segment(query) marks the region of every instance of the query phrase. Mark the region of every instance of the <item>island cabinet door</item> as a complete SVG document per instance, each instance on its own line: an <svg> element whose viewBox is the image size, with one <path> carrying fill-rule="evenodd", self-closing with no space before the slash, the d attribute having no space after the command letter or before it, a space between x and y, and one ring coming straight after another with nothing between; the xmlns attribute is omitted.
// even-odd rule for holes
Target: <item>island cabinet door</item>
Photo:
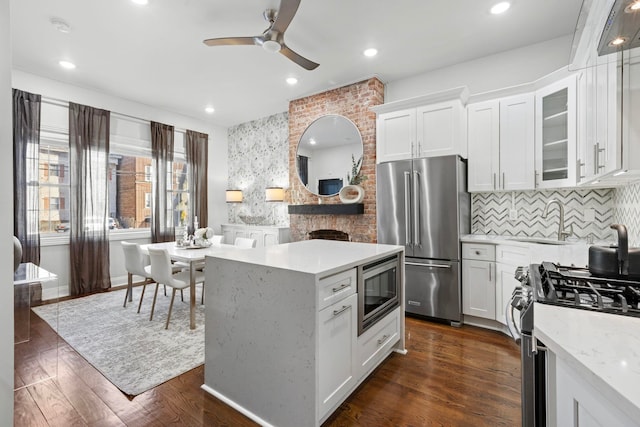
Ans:
<svg viewBox="0 0 640 427"><path fill-rule="evenodd" d="M319 408L319 419L323 418L343 400L353 388L357 381L356 372L357 312L357 294L353 294L320 311L319 316L318 344L319 360L318 372L319 384L318 402Z"/></svg>

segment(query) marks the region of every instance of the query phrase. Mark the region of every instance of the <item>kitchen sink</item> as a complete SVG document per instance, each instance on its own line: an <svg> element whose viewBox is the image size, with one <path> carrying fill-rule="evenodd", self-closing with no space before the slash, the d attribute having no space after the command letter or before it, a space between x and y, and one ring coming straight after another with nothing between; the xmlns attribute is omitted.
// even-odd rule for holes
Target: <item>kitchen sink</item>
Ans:
<svg viewBox="0 0 640 427"><path fill-rule="evenodd" d="M529 237L512 237L507 240L525 243L530 243L550 245L568 245L573 244L576 242L562 241L545 238Z"/></svg>

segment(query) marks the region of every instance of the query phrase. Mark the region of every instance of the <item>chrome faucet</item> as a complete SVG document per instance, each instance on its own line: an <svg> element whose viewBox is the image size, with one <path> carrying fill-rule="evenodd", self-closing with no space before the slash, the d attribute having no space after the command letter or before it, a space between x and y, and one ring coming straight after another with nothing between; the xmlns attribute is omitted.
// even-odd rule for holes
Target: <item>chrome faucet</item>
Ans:
<svg viewBox="0 0 640 427"><path fill-rule="evenodd" d="M567 232L564 227L564 208L562 203L557 199L551 199L547 202L542 214L542 218L546 218L548 214L549 207L553 204L557 204L559 208L559 216L558 241L565 241L566 237L573 234L573 229L572 224Z"/></svg>

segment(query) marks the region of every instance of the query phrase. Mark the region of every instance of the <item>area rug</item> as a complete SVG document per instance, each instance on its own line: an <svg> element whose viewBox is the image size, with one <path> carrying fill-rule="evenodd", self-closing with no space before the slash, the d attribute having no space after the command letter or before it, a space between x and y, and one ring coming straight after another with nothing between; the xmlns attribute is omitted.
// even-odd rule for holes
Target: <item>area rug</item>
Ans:
<svg viewBox="0 0 640 427"><path fill-rule="evenodd" d="M168 331L164 329L170 300L170 287L165 297L161 286L159 290L153 320L149 321L154 285L147 287L140 314L137 310L141 287L134 288L133 301L123 308L125 290L101 293L89 296L33 308L34 312L44 320L72 347L111 382L127 395L134 396L165 382L204 363L204 306L200 304L200 286L197 293L196 329L189 330L189 314L188 289L184 293L184 303L177 292Z"/></svg>

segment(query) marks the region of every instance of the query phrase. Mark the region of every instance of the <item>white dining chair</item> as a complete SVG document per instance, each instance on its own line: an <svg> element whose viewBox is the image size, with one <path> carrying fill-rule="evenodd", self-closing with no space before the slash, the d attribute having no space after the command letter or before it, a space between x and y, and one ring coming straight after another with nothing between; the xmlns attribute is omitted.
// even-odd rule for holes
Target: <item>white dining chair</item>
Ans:
<svg viewBox="0 0 640 427"><path fill-rule="evenodd" d="M257 244L257 240L255 239L249 238L237 237L235 240L234 245L239 247L246 248L255 248Z"/></svg>
<svg viewBox="0 0 640 427"><path fill-rule="evenodd" d="M223 243L223 240L224 236L222 235L214 235L209 239L213 245L218 245Z"/></svg>
<svg viewBox="0 0 640 427"><path fill-rule="evenodd" d="M156 287L150 315L150 320L152 320L154 312L158 288L159 283L172 288L172 293L165 329L168 329L170 319L175 296L176 290L189 288L190 284L190 271L184 270L177 273L172 273L172 264L168 252L164 249L158 249L148 248L151 261L151 276L156 282ZM196 270L192 273L195 274L195 283L202 283L204 288L204 273Z"/></svg>
<svg viewBox="0 0 640 427"><path fill-rule="evenodd" d="M125 268L127 272L127 287L123 307L126 307L127 299L131 298L133 289L133 277L134 275L142 277L144 281L135 283L137 285L143 284L142 295L140 301L141 304L145 289L147 284L153 283L150 271L150 264L142 252L138 244L122 241L121 244L123 248L125 260ZM140 304L138 308L138 314L140 311Z"/></svg>

